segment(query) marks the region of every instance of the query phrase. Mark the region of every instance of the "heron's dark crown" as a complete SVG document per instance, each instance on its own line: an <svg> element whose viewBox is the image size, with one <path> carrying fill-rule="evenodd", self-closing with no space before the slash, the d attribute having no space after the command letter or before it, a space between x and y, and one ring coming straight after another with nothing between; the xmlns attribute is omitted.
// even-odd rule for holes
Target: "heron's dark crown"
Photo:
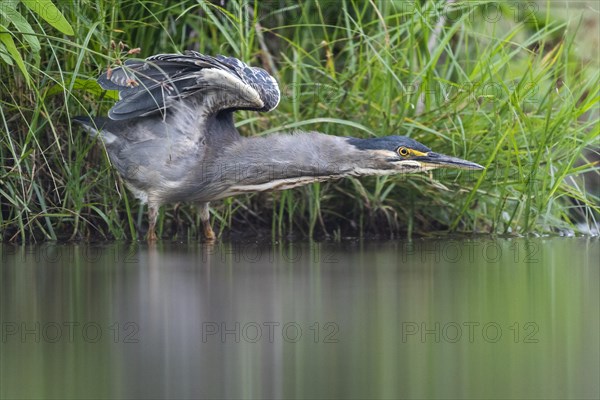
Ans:
<svg viewBox="0 0 600 400"><path fill-rule="evenodd" d="M410 138L403 136L387 136L385 137L363 139L353 138L349 138L348 142L360 150L384 150L395 151L400 147L404 147L416 150L425 153L431 152L431 149L420 143Z"/></svg>

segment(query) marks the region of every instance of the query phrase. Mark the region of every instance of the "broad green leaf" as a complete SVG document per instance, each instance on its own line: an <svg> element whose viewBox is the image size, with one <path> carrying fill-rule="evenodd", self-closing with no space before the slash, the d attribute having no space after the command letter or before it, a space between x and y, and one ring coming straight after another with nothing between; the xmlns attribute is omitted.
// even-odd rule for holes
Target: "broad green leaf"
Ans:
<svg viewBox="0 0 600 400"><path fill-rule="evenodd" d="M14 41L10 33L5 33L9 30L4 26L0 24L0 31L3 31L0 34L0 42L3 43L7 51L10 55L13 60L14 60L24 76L28 86L30 85L30 76L27 70L23 60L15 45Z"/></svg>
<svg viewBox="0 0 600 400"><path fill-rule="evenodd" d="M0 9L0 15L14 25L18 32L22 33L25 40L30 46L34 54L39 55L41 48L40 42L36 36L34 31L30 24L26 20L13 6L11 2L6 2Z"/></svg>
<svg viewBox="0 0 600 400"><path fill-rule="evenodd" d="M0 57L3 61L9 65L13 66L13 62L9 55L7 50L5 46L0 42Z"/></svg>
<svg viewBox="0 0 600 400"><path fill-rule="evenodd" d="M63 33L69 35L74 35L74 30L62 14L50 0L21 0L21 2L27 6L31 10L37 14L52 26Z"/></svg>
<svg viewBox="0 0 600 400"><path fill-rule="evenodd" d="M101 88L99 84L94 80L78 78L74 81L73 90L79 90L87 92L96 96L96 97L100 97L105 90ZM64 86L59 84L55 84L47 90L46 95L50 96L60 94L62 94L65 90ZM115 100L118 100L118 91L106 91L105 97Z"/></svg>

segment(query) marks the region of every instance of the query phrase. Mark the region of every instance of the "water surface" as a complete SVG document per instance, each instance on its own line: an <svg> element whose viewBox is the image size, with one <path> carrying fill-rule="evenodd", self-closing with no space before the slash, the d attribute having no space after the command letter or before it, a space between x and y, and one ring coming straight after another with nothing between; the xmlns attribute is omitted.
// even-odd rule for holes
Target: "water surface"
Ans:
<svg viewBox="0 0 600 400"><path fill-rule="evenodd" d="M342 398L599 398L599 278L600 242L596 239L574 238L535 239L419 240L414 241L274 244L232 243L213 245L162 243L150 247L144 243L127 244L0 246L1 323L0 398Z"/></svg>

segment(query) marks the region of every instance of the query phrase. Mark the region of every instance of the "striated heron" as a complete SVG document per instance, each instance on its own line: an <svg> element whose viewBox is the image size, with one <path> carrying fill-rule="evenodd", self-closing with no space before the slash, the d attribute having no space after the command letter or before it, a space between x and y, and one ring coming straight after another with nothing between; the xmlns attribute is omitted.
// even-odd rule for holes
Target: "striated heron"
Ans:
<svg viewBox="0 0 600 400"><path fill-rule="evenodd" d="M209 202L244 193L288 189L312 183L350 176L401 174L442 168L483 169L479 164L433 152L421 143L407 137L393 136L365 139L327 135L316 132L278 133L262 137L241 137L234 124L233 111L240 110L271 111L280 101L280 92L276 80L263 69L249 66L237 59L223 56L211 57L190 50L182 54L160 54L141 60L127 60L123 66L108 71L97 79L103 89L119 91L119 101L111 108L107 117L88 118L80 117L74 118L91 134L100 136L111 161L129 189L143 202L148 202L149 229L148 241L156 240L155 226L160 206L167 203L194 202L198 204L205 238L210 241L215 238L209 219Z"/></svg>

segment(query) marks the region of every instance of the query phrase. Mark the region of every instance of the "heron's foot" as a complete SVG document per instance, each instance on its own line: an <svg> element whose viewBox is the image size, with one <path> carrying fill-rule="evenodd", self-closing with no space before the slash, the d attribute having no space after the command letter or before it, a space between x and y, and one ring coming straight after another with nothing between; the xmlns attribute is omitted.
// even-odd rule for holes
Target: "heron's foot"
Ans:
<svg viewBox="0 0 600 400"><path fill-rule="evenodd" d="M213 242L216 240L216 236L210 224L211 223L204 223L203 225L203 229L204 237L207 242Z"/></svg>
<svg viewBox="0 0 600 400"><path fill-rule="evenodd" d="M150 229L147 235L147 241L150 242L155 242L159 239L158 238L154 229L151 230Z"/></svg>

